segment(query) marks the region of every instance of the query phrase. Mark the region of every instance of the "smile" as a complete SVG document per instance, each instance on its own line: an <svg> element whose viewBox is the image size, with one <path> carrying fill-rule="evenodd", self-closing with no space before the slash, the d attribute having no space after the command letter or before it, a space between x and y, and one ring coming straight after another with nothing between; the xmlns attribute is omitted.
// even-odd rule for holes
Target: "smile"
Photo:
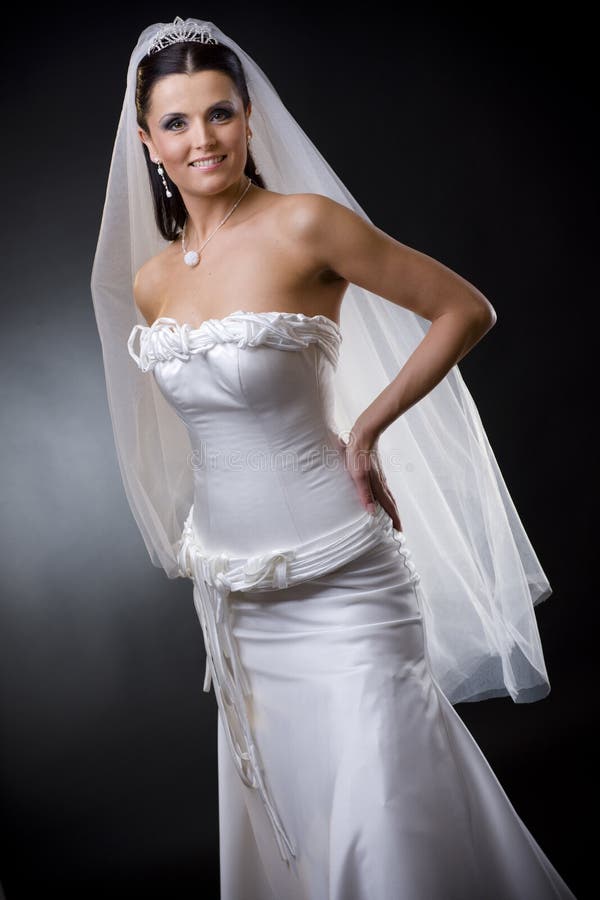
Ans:
<svg viewBox="0 0 600 900"><path fill-rule="evenodd" d="M215 156L205 160L199 161L194 162L190 164L192 167L201 168L212 168L221 163L226 157L224 156Z"/></svg>

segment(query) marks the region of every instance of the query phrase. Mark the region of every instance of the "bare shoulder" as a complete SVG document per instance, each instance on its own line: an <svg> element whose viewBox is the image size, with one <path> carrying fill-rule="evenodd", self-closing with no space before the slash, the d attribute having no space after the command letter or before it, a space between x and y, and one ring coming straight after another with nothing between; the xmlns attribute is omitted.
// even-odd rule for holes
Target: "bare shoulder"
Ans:
<svg viewBox="0 0 600 900"><path fill-rule="evenodd" d="M302 249L319 269L324 269L337 273L338 277L347 280L346 276L336 266L330 252L331 244L356 245L357 241L364 240L366 231L370 228L366 220L352 209L325 195L309 192L285 195L276 206L277 214L276 222L279 234L284 236L290 244Z"/></svg>
<svg viewBox="0 0 600 900"><path fill-rule="evenodd" d="M279 229L294 244L302 247L319 269L334 272L340 278L352 283L357 272L347 263L358 254L369 259L376 244L388 237L362 215L349 207L327 196L316 193L298 193L287 196L285 203L280 203Z"/></svg>
<svg viewBox="0 0 600 900"><path fill-rule="evenodd" d="M136 306L150 325L158 315L162 294L162 286L164 282L164 271L165 255L170 248L166 248L145 262L136 273L133 285L133 293Z"/></svg>
<svg viewBox="0 0 600 900"><path fill-rule="evenodd" d="M278 210L282 220L282 224L296 232L295 237L310 234L316 229L321 228L333 219L338 214L344 210L354 216L351 210L329 197L321 194L309 192L284 195L278 205Z"/></svg>

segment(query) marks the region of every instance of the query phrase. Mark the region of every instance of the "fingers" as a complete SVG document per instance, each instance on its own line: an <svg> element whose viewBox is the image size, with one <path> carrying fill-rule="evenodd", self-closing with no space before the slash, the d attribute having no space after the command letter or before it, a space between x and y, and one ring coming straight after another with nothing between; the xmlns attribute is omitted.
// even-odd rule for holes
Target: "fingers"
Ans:
<svg viewBox="0 0 600 900"><path fill-rule="evenodd" d="M394 529L401 531L402 525L396 503L386 483L376 480L372 488L377 500L391 518Z"/></svg>
<svg viewBox="0 0 600 900"><path fill-rule="evenodd" d="M363 505L372 516L376 514L375 496L368 472L366 473L361 473L355 479L357 486L359 497Z"/></svg>
<svg viewBox="0 0 600 900"><path fill-rule="evenodd" d="M347 468L355 484L361 502L364 507L371 515L376 515L378 502L392 519L393 528L401 532L402 526L398 510L393 496L389 488L377 448L372 449L370 453L355 453L350 443L346 444L337 433L336 439L339 446L343 450Z"/></svg>

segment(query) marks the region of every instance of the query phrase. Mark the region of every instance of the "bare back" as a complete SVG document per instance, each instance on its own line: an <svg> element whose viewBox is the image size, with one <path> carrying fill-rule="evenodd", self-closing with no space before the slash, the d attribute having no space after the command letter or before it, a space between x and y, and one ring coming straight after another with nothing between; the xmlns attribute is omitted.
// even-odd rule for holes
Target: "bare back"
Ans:
<svg viewBox="0 0 600 900"><path fill-rule="evenodd" d="M201 261L195 268L184 264L180 239L176 240L144 265L139 272L136 302L149 325L158 317L167 316L196 328L208 318L220 319L237 310L260 312L266 311L299 312L311 316L322 314L339 323L339 312L348 281L322 264L298 237L298 229L293 226L300 195L287 195L265 190L253 185L248 192L246 203L215 234L201 253Z"/></svg>

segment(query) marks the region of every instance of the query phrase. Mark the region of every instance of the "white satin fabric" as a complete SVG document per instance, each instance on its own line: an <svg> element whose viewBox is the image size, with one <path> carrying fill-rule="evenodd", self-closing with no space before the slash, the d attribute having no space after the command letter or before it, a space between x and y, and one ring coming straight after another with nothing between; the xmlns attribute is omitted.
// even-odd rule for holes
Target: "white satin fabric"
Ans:
<svg viewBox="0 0 600 900"><path fill-rule="evenodd" d="M324 316L240 310L222 319L208 319L197 329L164 316L149 326L135 325L128 341L129 352L142 371L153 373L160 390L188 428L195 495L179 544L180 575L191 577L207 655L204 691L213 684L218 705L221 900L539 900L574 897L517 814L479 748L433 676L426 641L425 597L406 540L380 505L372 518L363 508L335 437L332 382L342 338L339 325Z"/></svg>

